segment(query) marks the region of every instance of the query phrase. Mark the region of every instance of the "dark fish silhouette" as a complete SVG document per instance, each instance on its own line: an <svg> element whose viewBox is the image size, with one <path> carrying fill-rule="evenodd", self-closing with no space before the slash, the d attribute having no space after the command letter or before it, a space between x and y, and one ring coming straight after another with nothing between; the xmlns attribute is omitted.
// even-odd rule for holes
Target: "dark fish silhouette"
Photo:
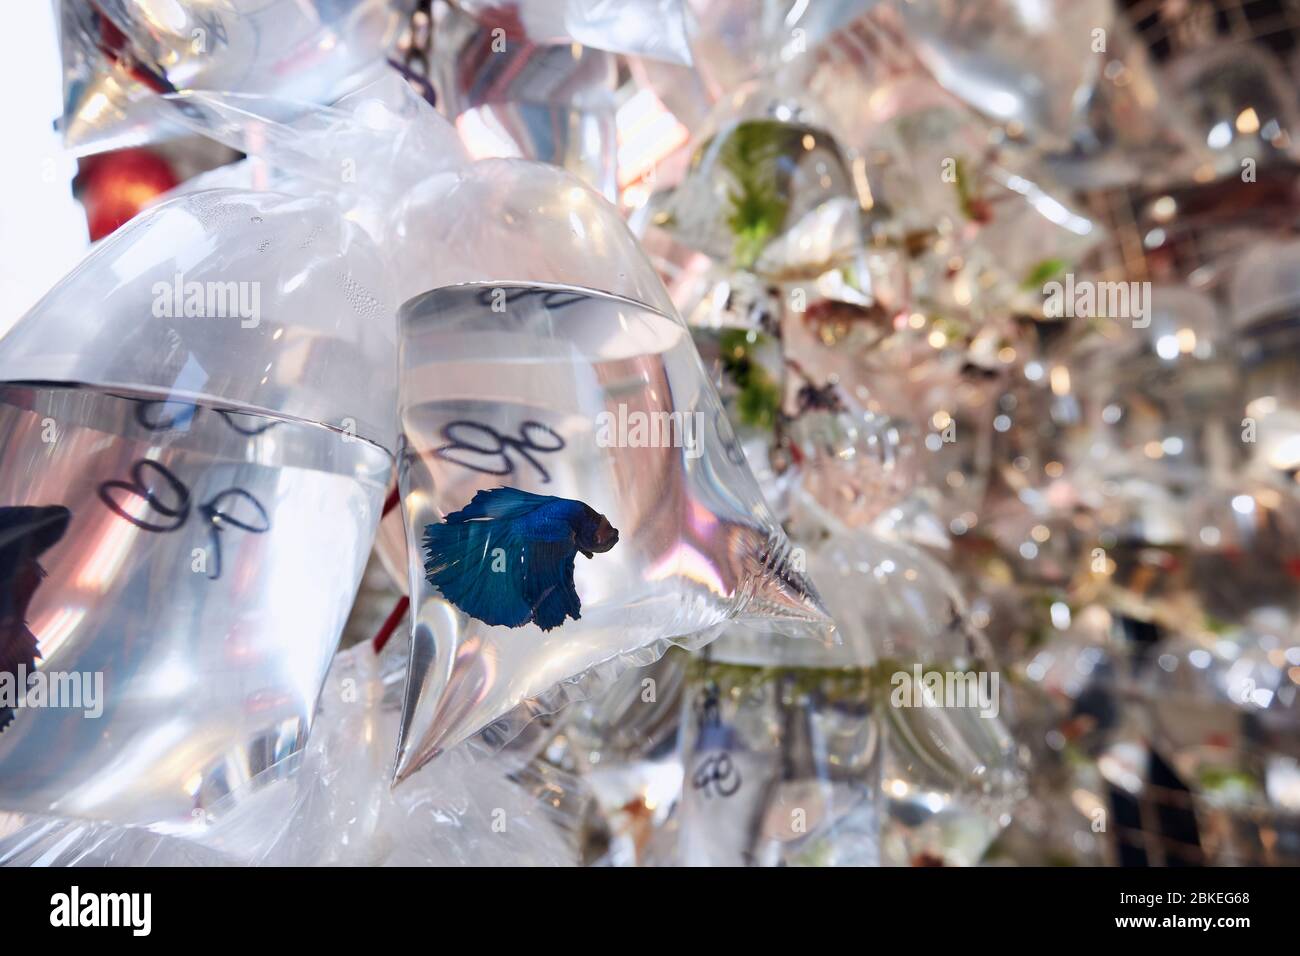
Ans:
<svg viewBox="0 0 1300 956"><path fill-rule="evenodd" d="M26 617L30 602L45 574L37 559L62 538L70 522L71 514L67 508L60 506L37 507L18 506L0 508L0 672L7 673L17 683L21 664L27 677L33 675L39 654L36 638L27 626ZM0 733L14 718L13 708L0 707ZM21 695L26 688L20 686L17 690Z"/></svg>
<svg viewBox="0 0 1300 956"><path fill-rule="evenodd" d="M618 542L618 532L605 517L580 501L551 496L542 496L504 487L478 492L468 506L447 516L443 524L430 524L425 528L426 577L446 599L467 614L490 625L519 627L532 622L545 631L562 625L567 617L580 618L581 603L574 584L574 563L577 552L588 556L609 550Z"/></svg>

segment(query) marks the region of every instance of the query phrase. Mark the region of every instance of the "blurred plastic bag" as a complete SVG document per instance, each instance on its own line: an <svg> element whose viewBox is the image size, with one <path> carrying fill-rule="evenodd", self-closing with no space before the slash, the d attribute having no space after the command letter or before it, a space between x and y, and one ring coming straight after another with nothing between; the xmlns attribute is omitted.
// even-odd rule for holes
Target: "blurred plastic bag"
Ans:
<svg viewBox="0 0 1300 956"><path fill-rule="evenodd" d="M469 159L454 129L394 71L387 70L329 108L276 96L215 92L178 93L167 97L188 129L249 155L248 160L204 174L211 182L236 183L247 188L272 189L297 196L315 196L338 205L350 219L362 225L387 254L392 252L387 233L395 226L404 197L422 183L467 164Z"/></svg>
<svg viewBox="0 0 1300 956"><path fill-rule="evenodd" d="M104 241L24 317L0 345L0 522L7 538L0 563L7 614L0 680L20 689L13 716L0 735L0 808L182 830L197 824L225 796L231 804L291 769L311 725L315 702L367 559L392 467L394 340L386 274L372 242L328 203L269 194L214 190L183 197L148 211Z"/></svg>
<svg viewBox="0 0 1300 956"><path fill-rule="evenodd" d="M878 0L821 0L815 3L798 0L689 0L692 16L691 43L698 68L716 99L731 92L740 84L756 76L769 75L798 60L877 5Z"/></svg>
<svg viewBox="0 0 1300 956"><path fill-rule="evenodd" d="M618 84L618 57L599 49L585 48L571 42L513 43L503 41L498 29L452 9L439 22L433 63L440 111L451 118L474 158L498 157L531 159L567 168L607 198L616 200L618 185L618 143L615 94Z"/></svg>
<svg viewBox="0 0 1300 956"><path fill-rule="evenodd" d="M703 866L879 866L881 740L878 722L872 714L870 671L756 667L705 660L692 667L684 710L680 744L685 773L678 820L680 864Z"/></svg>
<svg viewBox="0 0 1300 956"><path fill-rule="evenodd" d="M1259 431L1251 439L1252 470L1261 476L1290 482L1300 470L1300 335L1294 318L1300 298L1300 281L1295 270L1300 263L1300 242L1265 239L1254 244L1243 252L1236 264L1230 291L1231 316L1235 343L1244 367L1244 404L1247 417L1239 424Z"/></svg>
<svg viewBox="0 0 1300 956"><path fill-rule="evenodd" d="M112 865L121 866L276 865L560 866L575 863L577 821L561 795L582 793L579 781L553 768L545 769L545 802L538 802L538 772L529 767L526 755L511 752L492 762L464 763L454 757L420 773L398 792L390 792L388 780L399 716L400 671L391 669L401 649L377 658L367 643L338 654L321 695L319 715L295 778L275 784L282 789L271 804L242 807L230 818L216 813L187 839L160 836L140 829L0 813L0 865Z"/></svg>
<svg viewBox="0 0 1300 956"><path fill-rule="evenodd" d="M669 192L657 197L654 220L685 245L708 254L715 259L769 277L814 275L843 262L863 246L863 201L845 152L821 123L817 111L760 86L728 100L713 119L713 133L702 133L686 177Z"/></svg>
<svg viewBox="0 0 1300 956"><path fill-rule="evenodd" d="M896 865L933 857L960 865L974 864L1006 822L1025 785L1022 759L1000 711L1005 695L986 640L970 623L957 583L942 565L917 548L861 530L838 531L808 553L809 571L822 586L843 643L829 648L736 629L709 647L711 663L701 668L691 689L698 703L714 695L713 714L697 714L682 734L687 780L680 830L699 861L765 862L739 838L754 840L755 834L727 834L723 805L730 796L758 801L774 842L768 854L811 846L814 818L824 833L842 833L805 857L811 861L855 860L855 853L877 855ZM962 702L929 698L925 681L969 675L989 694L981 701L974 692ZM791 809L807 808L807 838L790 833ZM858 802L863 783L881 781L884 793ZM782 788L793 788L803 800L776 800ZM829 517L804 499L808 520ZM761 786L737 785L729 769ZM865 836L879 823L879 844ZM763 791L761 780L778 780Z"/></svg>
<svg viewBox="0 0 1300 956"><path fill-rule="evenodd" d="M100 823L0 812L0 867L178 866L193 867L238 865L239 860L197 845L183 838L160 835L144 829Z"/></svg>
<svg viewBox="0 0 1300 956"><path fill-rule="evenodd" d="M881 852L886 864L903 865L936 860L952 865L973 865L1004 826L1026 786L1023 758L1001 712L1007 695L986 640L970 623L964 600L951 573L927 554L912 546L860 532L833 538L811 558L811 566L827 584L828 602L844 632L845 647L876 658L873 671L884 744ZM978 690L954 699L932 693L936 678L939 686L976 682Z"/></svg>
<svg viewBox="0 0 1300 956"><path fill-rule="evenodd" d="M687 27L684 0L453 0L454 4L473 16L507 46L522 42L562 44L573 42L596 49L688 65L692 62L686 33Z"/></svg>
<svg viewBox="0 0 1300 956"><path fill-rule="evenodd" d="M943 86L995 121L1014 125L1036 142L1059 148L1067 146L1079 112L1100 72L1107 31L1115 11L1109 0L1051 0L1029 4L1006 0L973 4L952 0L910 0L896 5L920 58Z"/></svg>
<svg viewBox="0 0 1300 956"><path fill-rule="evenodd" d="M64 139L70 149L87 152L138 145L185 131L157 95L193 89L265 94L317 103L332 103L380 64L414 0L224 0L219 4L177 0L61 0L61 31L64 65Z"/></svg>
<svg viewBox="0 0 1300 956"><path fill-rule="evenodd" d="M1204 169L1215 164L1216 157L1187 111L1188 102L1165 89L1171 77L1165 64L1158 72L1144 34L1140 36L1124 15L1112 18L1105 37L1102 70L1081 108L1069 151L1048 156L1048 165L1055 179L1073 190L1091 190L1136 183L1153 190L1161 184L1182 183L1204 176ZM1198 59L1205 64L1207 50L1200 50Z"/></svg>
<svg viewBox="0 0 1300 956"><path fill-rule="evenodd" d="M946 250L921 257L926 273L915 282L914 297L950 312L965 312L979 300L967 295L957 300L949 289L974 286L1026 312L1041 306L1041 279L1034 281L1045 263L1057 263L1057 273L1071 268L1106 235L1101 227L1074 207L1072 198L1024 155L993 141L990 125L927 78L906 77L880 86L870 98L845 102L835 116L839 127L854 132L847 145L863 157L877 199L894 212L890 229L901 236L917 230L949 239ZM960 251L965 281L949 274L948 263L954 251ZM939 169L937 177L920 171Z"/></svg>

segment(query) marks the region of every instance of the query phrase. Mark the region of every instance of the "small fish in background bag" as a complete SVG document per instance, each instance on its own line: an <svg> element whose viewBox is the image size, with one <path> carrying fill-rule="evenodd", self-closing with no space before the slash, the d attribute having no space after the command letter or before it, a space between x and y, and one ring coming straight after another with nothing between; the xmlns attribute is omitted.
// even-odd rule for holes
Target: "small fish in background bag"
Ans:
<svg viewBox="0 0 1300 956"><path fill-rule="evenodd" d="M290 773L309 731L317 698L369 553L393 465L393 322L383 265L372 242L329 202L218 189L185 196L151 209L104 241L22 319L0 344L0 601L5 615L0 689L22 685L0 739L0 809L184 831L214 822L253 791Z"/></svg>
<svg viewBox="0 0 1300 956"><path fill-rule="evenodd" d="M513 737L528 719L584 697L629 667L652 663L674 642L700 646L730 621L756 622L791 636L832 641L831 623L787 538L765 503L684 323L676 316L661 283L613 208L561 170L518 160L484 160L412 197L407 213L408 235L423 234L433 221L459 241L444 256L412 262L412 243L396 250L402 294L423 280L431 291L411 297L399 311L401 453L399 467L413 613L412 659L396 775L400 781L431 758L486 730L477 742L491 748Z"/></svg>

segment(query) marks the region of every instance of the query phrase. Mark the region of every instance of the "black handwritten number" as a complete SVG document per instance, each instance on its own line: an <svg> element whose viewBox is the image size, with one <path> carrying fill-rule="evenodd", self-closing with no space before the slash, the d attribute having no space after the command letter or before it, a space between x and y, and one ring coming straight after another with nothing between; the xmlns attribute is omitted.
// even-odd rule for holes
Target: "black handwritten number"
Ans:
<svg viewBox="0 0 1300 956"><path fill-rule="evenodd" d="M254 418L257 416L241 415L237 413L218 409L217 414L235 431L242 435L250 437L256 437L283 423L269 420L250 426L241 425L234 417Z"/></svg>
<svg viewBox="0 0 1300 956"><path fill-rule="evenodd" d="M188 427L203 409L197 404L171 400L150 400L144 401L136 400L135 419L141 427L151 432L159 432ZM256 437L281 424L277 421L265 421L250 426L239 422L237 418L258 418L250 415L219 409L217 413L230 428L240 434L249 437ZM169 413L169 407L179 409Z"/></svg>
<svg viewBox="0 0 1300 956"><path fill-rule="evenodd" d="M708 755L699 765L693 775L692 782L694 789L702 792L705 797L711 797L715 793L723 798L733 796L740 788L742 781L741 774L734 764L729 754L723 753Z"/></svg>
<svg viewBox="0 0 1300 956"><path fill-rule="evenodd" d="M137 423L147 430L156 432L189 426L199 411L199 406L189 403L166 401L142 401L137 403L135 413ZM168 406L179 406L179 411L169 415L167 411ZM150 412L154 409L159 409L159 414L155 417L151 417Z"/></svg>
<svg viewBox="0 0 1300 956"><path fill-rule="evenodd" d="M542 423L529 420L521 424L518 438L503 436L490 426L467 420L459 420L447 424L442 430L442 436L448 443L435 451L443 459L484 474L502 476L514 474L516 465L511 455L512 451L518 454L540 474L543 483L549 483L551 479L549 472L530 452L550 453L562 450L567 445L560 435ZM469 461L452 453L460 453L479 457L479 461ZM551 444L538 444L539 433L552 440Z"/></svg>
<svg viewBox="0 0 1300 956"><path fill-rule="evenodd" d="M191 491L170 469L155 461L141 458L131 466L130 481L114 480L102 482L97 491L102 502L117 515L142 530L153 533L168 533L179 530L191 515ZM270 520L265 509L255 496L241 488L233 487L222 491L197 507L209 528L214 556L214 569L208 575L210 580L218 580L222 571L221 532L230 526L256 535L270 530ZM146 521L128 512L118 501L124 495L141 499L166 521ZM246 502L256 511L258 520L254 522L240 520L228 511L241 501ZM150 480L151 476L161 480L157 488ZM162 490L170 493L164 499Z"/></svg>
<svg viewBox="0 0 1300 956"><path fill-rule="evenodd" d="M113 480L103 482L99 487L99 497L114 513L143 530L155 533L169 533L181 527L190 515L190 491L167 467L151 460L139 460L131 468L131 482ZM148 522L135 517L118 504L114 491L141 498L155 511L166 519L170 519L170 523ZM150 471L156 474L171 491L173 500L169 503L165 502L151 486L145 474Z"/></svg>
<svg viewBox="0 0 1300 956"><path fill-rule="evenodd" d="M209 523L212 548L214 555L214 570L208 575L211 580L219 579L222 571L222 551L220 534L228 526L255 534L265 533L270 527L269 517L261 504L252 494L241 488L231 488L217 494L200 506L199 511ZM241 521L222 510L223 502L245 500L255 509L260 520L255 525Z"/></svg>
<svg viewBox="0 0 1300 956"><path fill-rule="evenodd" d="M697 767L692 777L692 784L695 790L703 792L705 797L712 797L715 792L722 797L730 797L738 791L742 783L741 774L728 753L722 752L706 756ZM715 681L710 680L705 685L696 706L701 732L722 728L720 689Z"/></svg>
<svg viewBox="0 0 1300 956"><path fill-rule="evenodd" d="M480 289L477 295L478 304L500 311L502 302L507 305L512 304L526 298L540 297L542 307L552 311L558 311L586 298L584 293L569 290L520 287L493 286Z"/></svg>

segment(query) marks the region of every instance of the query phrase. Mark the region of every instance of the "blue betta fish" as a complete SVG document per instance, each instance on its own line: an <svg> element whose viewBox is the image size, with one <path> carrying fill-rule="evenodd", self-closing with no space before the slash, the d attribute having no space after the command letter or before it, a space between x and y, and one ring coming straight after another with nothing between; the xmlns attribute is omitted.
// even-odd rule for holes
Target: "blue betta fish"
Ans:
<svg viewBox="0 0 1300 956"><path fill-rule="evenodd" d="M479 491L466 507L447 516L443 524L430 524L425 528L426 578L448 601L467 614L490 625L520 627L532 622L545 631L560 626L569 617L580 619L581 603L574 584L574 565L577 552L591 559L595 553L607 552L618 542L618 532L606 518L581 501L527 493L511 487Z"/></svg>

